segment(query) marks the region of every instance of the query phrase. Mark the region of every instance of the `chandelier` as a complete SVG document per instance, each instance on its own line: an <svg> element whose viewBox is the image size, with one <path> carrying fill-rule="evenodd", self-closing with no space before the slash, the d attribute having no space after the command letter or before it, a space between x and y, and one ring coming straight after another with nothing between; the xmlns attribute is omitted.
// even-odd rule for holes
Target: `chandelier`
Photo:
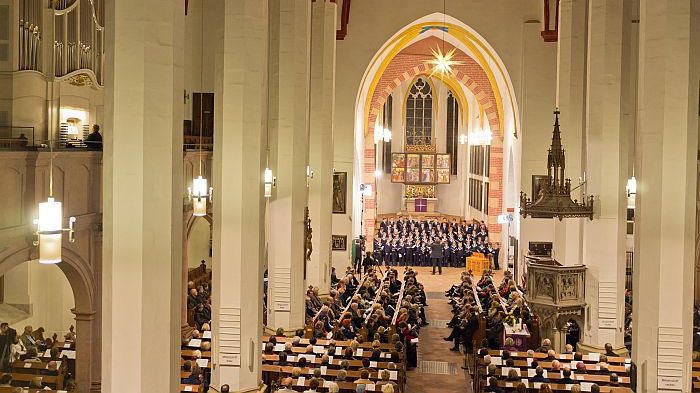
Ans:
<svg viewBox="0 0 700 393"><path fill-rule="evenodd" d="M555 119L552 140L547 159L548 175L544 182L540 184L539 193L531 199L524 193L520 192L520 212L523 217L544 218L576 218L587 217L593 220L593 196L585 197L582 203L571 199L571 180L564 177L565 163L565 152L562 146L559 121L559 112L558 108L554 111Z"/></svg>

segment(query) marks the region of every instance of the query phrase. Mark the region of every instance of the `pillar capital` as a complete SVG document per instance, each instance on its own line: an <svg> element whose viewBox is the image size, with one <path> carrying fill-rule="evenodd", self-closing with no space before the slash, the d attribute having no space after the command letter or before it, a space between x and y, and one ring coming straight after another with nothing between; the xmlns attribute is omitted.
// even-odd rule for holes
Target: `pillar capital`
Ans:
<svg viewBox="0 0 700 393"><path fill-rule="evenodd" d="M74 308L70 310L75 316L75 320L78 321L91 321L95 319L96 312L94 311L79 311Z"/></svg>

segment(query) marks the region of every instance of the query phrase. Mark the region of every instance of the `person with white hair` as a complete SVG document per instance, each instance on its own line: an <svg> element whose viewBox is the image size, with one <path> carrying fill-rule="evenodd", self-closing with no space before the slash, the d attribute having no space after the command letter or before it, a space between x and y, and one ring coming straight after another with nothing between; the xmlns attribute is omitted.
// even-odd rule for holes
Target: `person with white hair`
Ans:
<svg viewBox="0 0 700 393"><path fill-rule="evenodd" d="M546 354L551 348L551 340L547 339L544 339L542 342L541 346L538 348L537 348L536 352L544 353Z"/></svg>

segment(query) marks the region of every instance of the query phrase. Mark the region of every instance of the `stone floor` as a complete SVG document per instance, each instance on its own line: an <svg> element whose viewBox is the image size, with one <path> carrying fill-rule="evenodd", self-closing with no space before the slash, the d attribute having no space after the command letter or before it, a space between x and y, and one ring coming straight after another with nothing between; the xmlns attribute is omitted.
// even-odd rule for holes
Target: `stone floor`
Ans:
<svg viewBox="0 0 700 393"><path fill-rule="evenodd" d="M449 351L453 344L442 339L450 334L450 329L443 325L452 318L451 308L447 302L444 292L457 282L463 269L457 268L445 268L442 275L431 275L431 268L414 268L419 271L418 280L424 285L429 305L426 309L426 316L429 322L434 321L431 325L422 328L420 332L418 351L419 368L408 372L406 393L423 393L472 392L471 381L467 372L460 367L464 365L463 355L459 352ZM500 282L503 272L496 272L494 279ZM454 374L445 376L445 372Z"/></svg>

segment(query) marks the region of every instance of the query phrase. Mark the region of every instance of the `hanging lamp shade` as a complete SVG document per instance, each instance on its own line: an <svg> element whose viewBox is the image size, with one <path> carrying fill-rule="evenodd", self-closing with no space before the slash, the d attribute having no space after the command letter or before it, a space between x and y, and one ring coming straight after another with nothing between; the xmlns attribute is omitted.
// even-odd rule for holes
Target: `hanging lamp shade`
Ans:
<svg viewBox="0 0 700 393"><path fill-rule="evenodd" d="M39 203L39 217L37 221L39 241L39 262L45 264L53 264L61 262L62 225L62 203L56 201L50 196L46 202Z"/></svg>
<svg viewBox="0 0 700 393"><path fill-rule="evenodd" d="M632 195L636 195L637 186L637 182L635 176L633 176L627 180L627 191L628 197Z"/></svg>
<svg viewBox="0 0 700 393"><path fill-rule="evenodd" d="M75 217L69 217L69 228L62 228L63 215L62 212L62 203L57 201L53 197L49 197L47 201L39 203L39 217L34 221L38 228L37 235L38 239L33 243L39 247L39 262L43 264L55 264L61 262L62 234L66 230L69 234L69 241L73 243L73 225L75 221Z"/></svg>
<svg viewBox="0 0 700 393"><path fill-rule="evenodd" d="M270 168L266 168L264 171L263 182L264 180L264 197L269 198L272 196L272 188L275 180L273 174L272 170Z"/></svg>
<svg viewBox="0 0 700 393"><path fill-rule="evenodd" d="M205 216L207 213L207 200L209 196L209 192L208 181L200 175L197 178L193 179L192 193L193 203L193 216Z"/></svg>

